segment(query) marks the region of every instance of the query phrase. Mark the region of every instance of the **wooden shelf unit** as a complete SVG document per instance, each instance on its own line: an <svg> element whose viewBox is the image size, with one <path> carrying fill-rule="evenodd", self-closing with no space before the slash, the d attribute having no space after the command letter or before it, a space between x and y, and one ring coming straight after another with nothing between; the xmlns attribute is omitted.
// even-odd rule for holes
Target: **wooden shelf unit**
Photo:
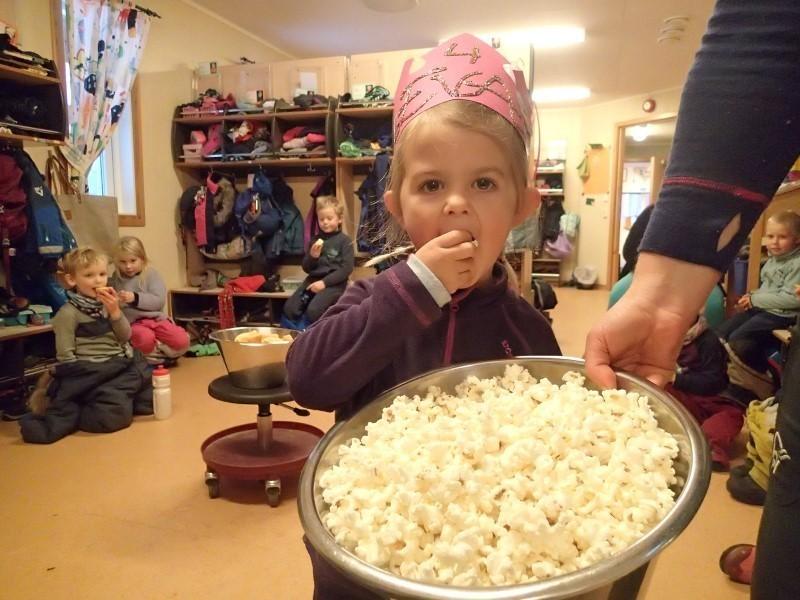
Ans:
<svg viewBox="0 0 800 600"><path fill-rule="evenodd" d="M357 246L356 235L359 227L360 205L355 193L375 161L375 156L363 156L355 158L337 157L338 145L343 140L345 122L354 122L383 128L391 132L392 106L381 107L316 109L265 113L262 120L270 123L273 140L280 139L287 128L307 123L324 123L328 143L326 155L314 157L279 157L274 151L263 157L243 160L211 160L189 161L181 160L183 144L188 142L190 130L196 126L207 126L217 123L239 122L249 119L248 115L229 114L203 115L188 117L176 113L173 123L172 147L175 168L188 176L190 180L201 182L208 170L213 169L243 177L246 172L261 168L271 174L279 174L287 178L308 176L321 170L330 169L336 182L336 194L345 211L343 231L352 238Z"/></svg>
<svg viewBox="0 0 800 600"><path fill-rule="evenodd" d="M179 324L190 322L204 323L213 325L219 323L219 317L217 312L218 298L223 289L200 290L191 286L169 290L169 306L171 317ZM278 326L285 301L291 296L291 292L269 293L233 293L234 313L237 319L237 326ZM244 315L251 315L247 321L243 320Z"/></svg>
<svg viewBox="0 0 800 600"><path fill-rule="evenodd" d="M0 64L0 84L5 92L18 97L32 97L39 101L44 109L43 123L37 123L36 127L46 131L31 131L31 124L21 123L15 125L4 120L0 126L10 129L12 133L0 133L0 139L13 144L22 145L26 143L63 144L67 125L66 107L60 78L40 74L25 68L17 68Z"/></svg>

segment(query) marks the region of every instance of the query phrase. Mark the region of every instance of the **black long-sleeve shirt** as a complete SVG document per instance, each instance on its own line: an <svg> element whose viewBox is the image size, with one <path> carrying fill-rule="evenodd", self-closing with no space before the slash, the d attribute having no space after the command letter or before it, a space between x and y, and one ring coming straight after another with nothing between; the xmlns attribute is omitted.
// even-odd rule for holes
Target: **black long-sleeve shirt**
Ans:
<svg viewBox="0 0 800 600"><path fill-rule="evenodd" d="M310 279L323 281L326 287L330 287L345 284L354 268L354 260L353 241L345 234L339 231L330 234L320 233L319 238L323 239L323 247L319 258L313 258L308 252L304 257L302 263L303 270L307 273Z"/></svg>
<svg viewBox="0 0 800 600"><path fill-rule="evenodd" d="M640 249L715 268L724 272L800 152L800 78L797 71L800 61L800 2L793 0L718 0L683 92L673 148L660 195ZM721 243L727 226L738 227L737 232L727 244Z"/></svg>

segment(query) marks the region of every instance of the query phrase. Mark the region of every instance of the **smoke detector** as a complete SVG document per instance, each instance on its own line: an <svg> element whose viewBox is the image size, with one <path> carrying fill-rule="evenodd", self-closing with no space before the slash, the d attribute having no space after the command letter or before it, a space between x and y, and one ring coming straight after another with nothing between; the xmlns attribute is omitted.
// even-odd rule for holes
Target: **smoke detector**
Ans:
<svg viewBox="0 0 800 600"><path fill-rule="evenodd" d="M683 39L689 23L689 17L684 15L674 15L664 19L660 28L657 38L657 43L673 42L677 42Z"/></svg>
<svg viewBox="0 0 800 600"><path fill-rule="evenodd" d="M403 12L406 11L411 10L419 5L419 0L362 0L363 4L368 8L376 12L391 13Z"/></svg>

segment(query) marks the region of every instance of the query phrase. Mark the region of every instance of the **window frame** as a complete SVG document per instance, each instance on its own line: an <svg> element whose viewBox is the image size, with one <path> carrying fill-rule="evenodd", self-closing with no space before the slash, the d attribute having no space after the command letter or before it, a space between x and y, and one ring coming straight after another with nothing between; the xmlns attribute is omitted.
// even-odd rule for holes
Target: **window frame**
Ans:
<svg viewBox="0 0 800 600"><path fill-rule="evenodd" d="M128 107L131 112L131 121L132 155L135 186L135 214L118 214L118 227L145 227L144 179L142 169L142 146L141 137L142 133L139 83L138 76L132 87ZM62 0L50 0L52 38L52 54L60 71L66 63L65 40L65 24L62 14ZM63 96L66 102L67 95L65 75L60 77Z"/></svg>

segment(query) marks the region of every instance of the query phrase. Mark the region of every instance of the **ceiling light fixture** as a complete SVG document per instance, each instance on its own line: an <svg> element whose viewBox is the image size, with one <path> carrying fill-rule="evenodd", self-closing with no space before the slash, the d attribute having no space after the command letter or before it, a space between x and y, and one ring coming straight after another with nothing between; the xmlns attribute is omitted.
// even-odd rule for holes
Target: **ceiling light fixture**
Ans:
<svg viewBox="0 0 800 600"><path fill-rule="evenodd" d="M562 87L555 87L535 88L532 93L532 97L535 102L541 104L546 104L582 100L590 97L591 93L589 87L579 86L564 86Z"/></svg>
<svg viewBox="0 0 800 600"><path fill-rule="evenodd" d="M391 13L401 12L411 10L419 5L419 0L362 0L363 4L368 8L376 12Z"/></svg>
<svg viewBox="0 0 800 600"><path fill-rule="evenodd" d="M487 43L492 44L496 41L506 44L532 44L536 49L557 48L583 43L587 37L584 27L572 26L553 26L551 27L540 27L528 29L514 30L489 34L478 35L478 37Z"/></svg>
<svg viewBox="0 0 800 600"><path fill-rule="evenodd" d="M649 137L650 133L650 129L649 125L639 125L631 128L631 136L634 141L639 142L643 142Z"/></svg>

